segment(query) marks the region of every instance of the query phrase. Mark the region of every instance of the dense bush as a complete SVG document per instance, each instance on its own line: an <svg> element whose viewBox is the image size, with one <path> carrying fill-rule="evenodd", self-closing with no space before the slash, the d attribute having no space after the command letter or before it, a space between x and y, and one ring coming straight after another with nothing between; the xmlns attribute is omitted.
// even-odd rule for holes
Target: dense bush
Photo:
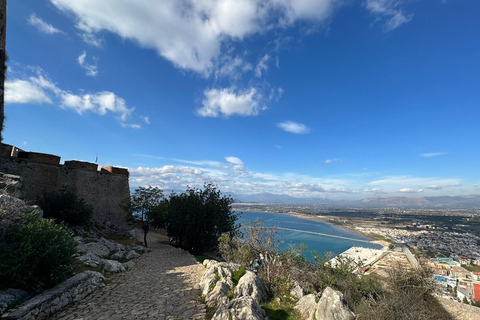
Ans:
<svg viewBox="0 0 480 320"><path fill-rule="evenodd" d="M238 217L232 210L233 199L222 195L219 189L211 183L206 183L203 189L197 189L189 188L181 194L174 194L170 195L167 206L168 210L168 218L166 226L167 232L170 237L174 239L179 246L197 254L212 250L217 249L218 245L218 238L225 232L232 234L235 229L235 223Z"/></svg>
<svg viewBox="0 0 480 320"><path fill-rule="evenodd" d="M44 212L44 218L51 218L58 222L62 222L74 226L88 226L92 223L93 215L93 207L86 203L84 199L79 197L72 189L64 188L54 192L44 194L42 198L39 200L38 204Z"/></svg>
<svg viewBox="0 0 480 320"><path fill-rule="evenodd" d="M28 290L44 286L50 287L61 281L69 274L70 266L73 261L72 255L75 253L75 243L70 232L60 226L56 225L54 221L50 219L38 219L35 213L25 214L22 222L11 229L7 235L6 242L1 244L0 253L0 289L9 287L22 288Z"/></svg>

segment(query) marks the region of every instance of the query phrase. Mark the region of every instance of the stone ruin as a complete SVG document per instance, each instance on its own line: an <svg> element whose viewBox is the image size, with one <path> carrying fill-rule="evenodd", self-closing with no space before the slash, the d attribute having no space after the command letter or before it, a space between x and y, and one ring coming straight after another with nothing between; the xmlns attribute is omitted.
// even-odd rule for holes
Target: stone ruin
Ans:
<svg viewBox="0 0 480 320"><path fill-rule="evenodd" d="M103 167L99 169L96 163L73 160L65 161L63 165L59 163L61 158L55 155L33 152L27 152L14 146L1 143L0 148L0 187L5 193L29 202L33 203L46 193L57 191L64 187L72 189L89 204L93 206L95 221L98 225L123 232L128 230L125 221L126 215L120 205L130 198L129 179L128 169L115 167Z"/></svg>

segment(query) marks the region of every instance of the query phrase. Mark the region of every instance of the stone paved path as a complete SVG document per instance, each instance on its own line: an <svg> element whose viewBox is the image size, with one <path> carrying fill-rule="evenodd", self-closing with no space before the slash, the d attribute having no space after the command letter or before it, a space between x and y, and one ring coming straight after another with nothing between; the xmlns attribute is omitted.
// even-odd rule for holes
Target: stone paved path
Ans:
<svg viewBox="0 0 480 320"><path fill-rule="evenodd" d="M155 234L149 233L148 243L152 251L141 256L132 270L111 276L106 287L97 291L83 300L68 306L57 313L50 319L65 320L136 319L161 319L166 320L183 319L187 320L205 319L205 306L200 300L199 280L205 268L186 252L161 243L155 238ZM140 231L136 230L141 237Z"/></svg>

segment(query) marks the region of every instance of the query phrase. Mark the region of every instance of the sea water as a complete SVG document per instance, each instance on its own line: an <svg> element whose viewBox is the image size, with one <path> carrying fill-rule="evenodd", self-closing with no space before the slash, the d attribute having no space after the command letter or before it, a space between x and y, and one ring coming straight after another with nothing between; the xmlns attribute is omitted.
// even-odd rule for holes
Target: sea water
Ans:
<svg viewBox="0 0 480 320"><path fill-rule="evenodd" d="M276 227L278 231L278 236L281 241L280 248L282 250L287 249L289 245L293 244L297 246L302 243L308 246L305 254L308 260L312 262L312 251L317 252L321 257L325 253L330 253L334 255L341 253L354 246L378 249L382 246L369 242L371 239L364 237L328 223L304 219L288 215L263 212L243 211L238 211L239 215L238 222L243 226L248 226L253 220L262 219L265 226Z"/></svg>

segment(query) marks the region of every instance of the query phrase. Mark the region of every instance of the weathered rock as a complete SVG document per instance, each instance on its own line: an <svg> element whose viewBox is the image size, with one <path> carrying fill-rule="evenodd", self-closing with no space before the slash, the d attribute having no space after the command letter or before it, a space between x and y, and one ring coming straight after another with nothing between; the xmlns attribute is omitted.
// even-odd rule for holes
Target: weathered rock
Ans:
<svg viewBox="0 0 480 320"><path fill-rule="evenodd" d="M79 257L77 259L81 261L86 265L94 267L98 267L101 263L102 264L103 259L101 259L98 255L91 251L90 251L86 253L86 254Z"/></svg>
<svg viewBox="0 0 480 320"><path fill-rule="evenodd" d="M225 263L210 263L211 267L206 270L202 276L200 283L200 289L202 290L202 294L206 296L209 291L211 286L215 284L217 281L221 280L225 282L230 286L233 286L232 278L233 274L232 267L241 267L237 265Z"/></svg>
<svg viewBox="0 0 480 320"><path fill-rule="evenodd" d="M110 258L110 259L115 260L119 260L123 258L125 254L123 251L117 251L119 252L115 252Z"/></svg>
<svg viewBox="0 0 480 320"><path fill-rule="evenodd" d="M311 294L304 296L296 303L295 308L300 314L302 318L303 319L308 320L312 320L313 318L314 313L316 312L317 304L315 300L315 296L314 294ZM318 316L317 319L319 319Z"/></svg>
<svg viewBox="0 0 480 320"><path fill-rule="evenodd" d="M229 301L228 294L231 289L231 287L227 282L223 281L218 281L215 286L213 290L208 293L206 298L205 301L206 303L209 307L225 305L229 303Z"/></svg>
<svg viewBox="0 0 480 320"><path fill-rule="evenodd" d="M84 244L84 239L80 236L76 236L74 238L73 236L73 240L77 243L75 244L80 245Z"/></svg>
<svg viewBox="0 0 480 320"><path fill-rule="evenodd" d="M140 255L134 250L130 250L125 256L125 258L129 260L134 259L140 257Z"/></svg>
<svg viewBox="0 0 480 320"><path fill-rule="evenodd" d="M219 263L218 261L209 259L205 259L203 262L203 266L204 265L206 269L208 269L215 265L218 265Z"/></svg>
<svg viewBox="0 0 480 320"><path fill-rule="evenodd" d="M101 257L105 257L109 255L110 254L110 250L105 246L98 243L92 242L90 243L77 245L77 252L81 253L85 253L90 251L96 254Z"/></svg>
<svg viewBox="0 0 480 320"><path fill-rule="evenodd" d="M102 245L108 248L109 251L114 252L125 251L126 249L127 248L123 245L116 242L112 240L108 240L104 238L101 238L98 242L98 244Z"/></svg>
<svg viewBox="0 0 480 320"><path fill-rule="evenodd" d="M348 320L355 319L355 315L348 307L343 297L342 293L331 288L327 287L323 292L321 297L317 305L316 312L316 319L335 320Z"/></svg>
<svg viewBox="0 0 480 320"><path fill-rule="evenodd" d="M240 279L235 289L234 293L234 297L237 298L244 296L249 296L253 298L257 303L261 303L267 296L267 291L264 283L262 279L256 274L250 271L246 271L244 275Z"/></svg>
<svg viewBox="0 0 480 320"><path fill-rule="evenodd" d="M127 252L128 251L133 250L142 252L147 253L145 252L150 252L151 250L150 248L140 245L133 245L126 247Z"/></svg>
<svg viewBox="0 0 480 320"><path fill-rule="evenodd" d="M243 296L243 297L232 299L228 305L223 305L218 308L212 319L213 320L224 320L228 319L235 320L262 320L266 319L266 313L255 300L251 297L247 296Z"/></svg>
<svg viewBox="0 0 480 320"><path fill-rule="evenodd" d="M116 273L122 272L126 271L125 267L119 262L114 260L104 260L103 263L104 265L103 270L107 272Z"/></svg>
<svg viewBox="0 0 480 320"><path fill-rule="evenodd" d="M126 268L124 269L127 269L128 270L133 268L135 266L135 262L133 261L129 261L121 264Z"/></svg>
<svg viewBox="0 0 480 320"><path fill-rule="evenodd" d="M0 291L0 315L10 306L20 300L24 299L29 295L26 291L18 289L6 289L8 290Z"/></svg>
<svg viewBox="0 0 480 320"><path fill-rule="evenodd" d="M293 287L290 292L290 296L298 299L302 298L304 295L303 289L301 287L297 281L295 281Z"/></svg>
<svg viewBox="0 0 480 320"><path fill-rule="evenodd" d="M5 194L0 194L0 239L3 238L11 226L21 221L22 216L24 213L35 212L40 220L43 216L43 211L37 206L31 206L27 205L24 201L15 197Z"/></svg>

